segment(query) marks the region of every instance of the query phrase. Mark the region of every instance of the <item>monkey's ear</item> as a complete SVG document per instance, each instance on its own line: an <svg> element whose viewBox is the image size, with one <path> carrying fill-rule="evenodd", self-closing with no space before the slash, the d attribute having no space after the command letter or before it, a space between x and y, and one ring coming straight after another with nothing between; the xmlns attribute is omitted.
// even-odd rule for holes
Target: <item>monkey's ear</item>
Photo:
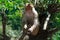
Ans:
<svg viewBox="0 0 60 40"><path fill-rule="evenodd" d="M26 7L34 7L33 4L30 3L26 3Z"/></svg>
<svg viewBox="0 0 60 40"><path fill-rule="evenodd" d="M33 4L30 5L33 9L34 5Z"/></svg>
<svg viewBox="0 0 60 40"><path fill-rule="evenodd" d="M26 6L31 5L28 3L26 3Z"/></svg>

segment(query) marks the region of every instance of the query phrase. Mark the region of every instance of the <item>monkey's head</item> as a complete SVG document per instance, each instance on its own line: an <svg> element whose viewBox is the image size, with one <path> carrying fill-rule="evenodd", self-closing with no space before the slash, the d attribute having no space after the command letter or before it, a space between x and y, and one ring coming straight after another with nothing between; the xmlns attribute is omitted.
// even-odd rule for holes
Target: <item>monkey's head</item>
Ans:
<svg viewBox="0 0 60 40"><path fill-rule="evenodd" d="M31 8L35 7L31 4L27 3L26 4L25 10L28 11L33 9Z"/></svg>

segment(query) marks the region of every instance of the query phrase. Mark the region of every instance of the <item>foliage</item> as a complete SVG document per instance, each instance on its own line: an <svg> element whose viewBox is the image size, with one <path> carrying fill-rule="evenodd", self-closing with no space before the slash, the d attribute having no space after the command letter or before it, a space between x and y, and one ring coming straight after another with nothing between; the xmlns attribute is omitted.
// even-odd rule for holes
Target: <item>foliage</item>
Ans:
<svg viewBox="0 0 60 40"><path fill-rule="evenodd" d="M53 35L52 40L60 40L60 31L59 31L54 34Z"/></svg>
<svg viewBox="0 0 60 40"><path fill-rule="evenodd" d="M14 14L10 15L8 15L8 19L9 17L8 21L9 19L8 24L9 26L10 24L13 29L17 29L18 30L20 26L21 28L21 21L22 23L21 19L22 21L22 15L17 9Z"/></svg>
<svg viewBox="0 0 60 40"><path fill-rule="evenodd" d="M13 34L15 35L18 35L19 36L18 33L20 33L21 30L22 28L21 26L22 26L22 13L23 13L24 5L27 2L27 0L22 0L22 1L21 0L0 0L0 11L2 11L2 9L4 10L7 16L7 25L8 27L5 28L8 29L8 31L6 30L8 36L9 35L9 36L13 36ZM10 27L11 26L12 29L8 29L8 27ZM12 31L8 32L9 30L12 30ZM14 30L17 30L14 32ZM14 33L17 33L17 34L14 34ZM12 33L12 35L10 33ZM13 33L12 32L13 32Z"/></svg>
<svg viewBox="0 0 60 40"><path fill-rule="evenodd" d="M37 0L37 4L36 5L34 3L35 0L31 0L30 2L29 0L0 0L0 12L3 9L5 12L7 16L7 26L9 26L7 27L8 31L6 30L7 34L9 37L16 37L17 35L19 36L19 33L20 31L18 31L22 29L22 14L24 12L24 7L26 2L27 3L28 2L34 4L36 6L36 9L37 9L38 13L45 13L46 12L47 13L47 12L53 13L53 15L51 19L51 23L50 25L52 29L52 27L60 28L60 12L57 12L55 13L55 11L53 11L54 10L56 9L54 7L56 7L56 5L53 5L53 8L52 7L50 9L48 9L50 5L50 4L60 4L60 0L39 0L39 1ZM59 40L60 39L60 33L59 33L60 31L57 32L57 33L54 34L54 36L52 36L52 40ZM8 27L11 27L12 29L8 29ZM60 5L58 9L60 8ZM53 12L51 12L52 10ZM0 29L1 31L2 29ZM12 30L12 29L14 29ZM16 34L15 34L16 33ZM59 36L59 37L58 37Z"/></svg>

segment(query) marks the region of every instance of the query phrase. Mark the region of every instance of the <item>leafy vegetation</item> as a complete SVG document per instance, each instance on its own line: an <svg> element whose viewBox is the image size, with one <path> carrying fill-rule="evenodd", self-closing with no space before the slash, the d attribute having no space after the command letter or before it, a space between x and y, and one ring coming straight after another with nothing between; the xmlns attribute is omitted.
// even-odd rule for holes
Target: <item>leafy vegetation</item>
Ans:
<svg viewBox="0 0 60 40"><path fill-rule="evenodd" d="M2 8L4 11L7 17L6 35L9 37L12 38L13 36L15 38L20 36L20 31L22 30L22 14L24 12L24 6L25 6L25 3L29 2L28 3L31 3L35 5L35 7L38 12L40 14L40 13L45 13L45 12L47 13L47 12L50 12L53 15L51 19L51 23L50 23L51 28L57 28L60 29L60 12L56 12L56 10L58 11L60 11L59 9L60 9L60 0L39 0L39 1L38 0L36 4L34 3L35 2L35 0L29 1L29 0L0 0L0 11L2 11ZM52 36L52 40L60 40L60 30L53 34L53 36ZM0 14L0 34L2 35L2 18L1 18L1 14ZM52 4L56 4L52 6ZM0 40L2 37L0 36ZM51 4L51 7L50 7ZM58 6L58 7L55 6ZM57 8L57 9L56 8ZM56 10L55 9L56 9Z"/></svg>

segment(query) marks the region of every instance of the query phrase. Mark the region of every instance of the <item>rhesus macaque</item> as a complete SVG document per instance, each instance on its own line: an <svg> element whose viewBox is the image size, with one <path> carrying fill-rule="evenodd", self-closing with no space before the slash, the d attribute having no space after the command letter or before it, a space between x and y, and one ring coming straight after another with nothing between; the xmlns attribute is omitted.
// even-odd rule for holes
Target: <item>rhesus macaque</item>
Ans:
<svg viewBox="0 0 60 40"><path fill-rule="evenodd" d="M27 3L25 7L25 11L23 15L23 20L22 18L23 26L22 24L23 28L23 33L21 37L20 36L19 40L29 40L29 37L30 35L35 36L38 34L39 30L39 26L38 13L37 12L32 4Z"/></svg>
<svg viewBox="0 0 60 40"><path fill-rule="evenodd" d="M29 35L31 35L36 36L38 33L39 29L39 25L38 14L33 5L28 3L27 3L25 7L25 12L24 12L22 21L23 23L23 34L21 38L20 39L24 40L28 40L29 39Z"/></svg>
<svg viewBox="0 0 60 40"><path fill-rule="evenodd" d="M27 3L25 8L25 12L23 16L24 28L24 29L28 29L27 32L28 34L30 31L31 35L37 35L39 29L39 25L38 14L33 5L28 3Z"/></svg>

